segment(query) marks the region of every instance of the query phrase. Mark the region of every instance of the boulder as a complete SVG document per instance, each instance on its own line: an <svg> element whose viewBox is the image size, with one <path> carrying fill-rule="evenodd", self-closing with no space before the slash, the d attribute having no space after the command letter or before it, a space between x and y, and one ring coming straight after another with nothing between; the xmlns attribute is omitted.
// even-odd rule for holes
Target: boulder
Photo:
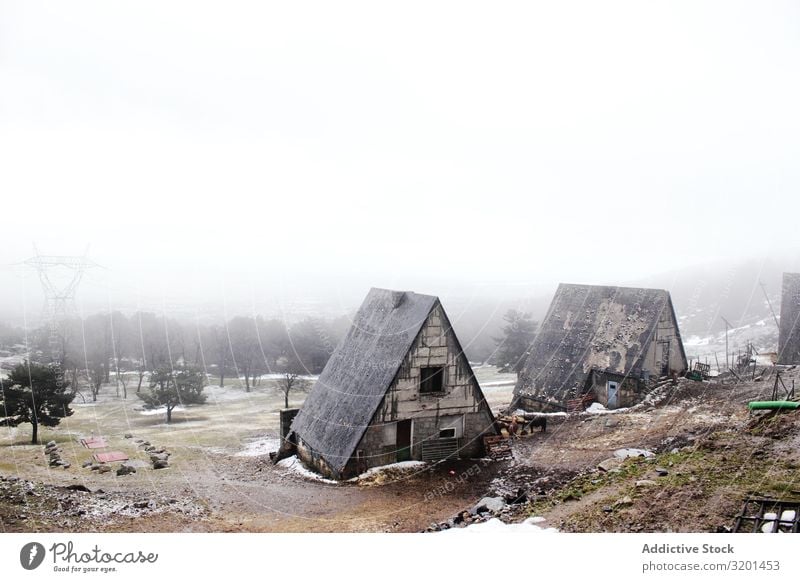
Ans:
<svg viewBox="0 0 800 582"><path fill-rule="evenodd" d="M98 469L98 472L101 473L106 473L111 472L112 468L110 466L106 465L100 465Z"/></svg>
<svg viewBox="0 0 800 582"><path fill-rule="evenodd" d="M493 513L499 512L504 508L506 504L504 499L500 497L483 497L470 511L471 516L486 512Z"/></svg>
<svg viewBox="0 0 800 582"><path fill-rule="evenodd" d="M615 508L616 507L628 506L633 504L633 499L629 496L625 496L617 501L613 504Z"/></svg>
<svg viewBox="0 0 800 582"><path fill-rule="evenodd" d="M153 468L155 469L159 469L168 468L169 464L168 461L164 460L158 460L153 463Z"/></svg>
<svg viewBox="0 0 800 582"><path fill-rule="evenodd" d="M609 458L604 460L598 464L598 468L600 471L607 472L618 471L623 463L623 459L617 458Z"/></svg>
<svg viewBox="0 0 800 582"><path fill-rule="evenodd" d="M116 473L118 476L122 476L134 473L136 473L136 468L132 467L133 466L123 464L117 469Z"/></svg>

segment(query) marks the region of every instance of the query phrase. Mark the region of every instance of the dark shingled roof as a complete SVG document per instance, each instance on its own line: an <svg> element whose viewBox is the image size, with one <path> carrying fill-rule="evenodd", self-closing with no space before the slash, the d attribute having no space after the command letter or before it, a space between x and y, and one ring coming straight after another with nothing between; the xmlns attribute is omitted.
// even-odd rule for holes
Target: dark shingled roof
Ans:
<svg viewBox="0 0 800 582"><path fill-rule="evenodd" d="M373 288L369 292L354 318L351 328L335 350L292 424L292 431L322 456L334 471L340 472L354 452L362 436L429 314L438 302L438 297Z"/></svg>
<svg viewBox="0 0 800 582"><path fill-rule="evenodd" d="M663 311L669 309L674 319L674 311L669 293L665 290L566 284L561 284L535 338L515 391L515 396L524 395L561 401L580 395L593 369L625 375L640 373L642 363Z"/></svg>

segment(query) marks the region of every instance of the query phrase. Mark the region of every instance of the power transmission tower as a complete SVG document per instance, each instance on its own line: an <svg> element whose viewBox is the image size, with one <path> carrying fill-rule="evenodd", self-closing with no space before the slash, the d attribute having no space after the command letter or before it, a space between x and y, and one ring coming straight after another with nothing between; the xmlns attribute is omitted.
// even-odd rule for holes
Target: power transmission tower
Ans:
<svg viewBox="0 0 800 582"><path fill-rule="evenodd" d="M100 266L87 258L86 253L82 256L71 256L41 255L34 246L35 255L22 263L37 270L44 294L43 320L52 326L56 326L67 317L74 315L77 311L75 300L77 288L86 269ZM61 280L55 279L52 275L55 269L69 274Z"/></svg>

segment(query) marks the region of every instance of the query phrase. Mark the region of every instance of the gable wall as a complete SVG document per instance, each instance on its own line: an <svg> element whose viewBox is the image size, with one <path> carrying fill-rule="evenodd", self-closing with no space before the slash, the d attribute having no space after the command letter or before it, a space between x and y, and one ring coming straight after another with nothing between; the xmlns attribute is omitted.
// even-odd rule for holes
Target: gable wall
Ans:
<svg viewBox="0 0 800 582"><path fill-rule="evenodd" d="M459 353L458 342L443 313L441 306L437 305L432 311L377 411L358 448L365 451L367 458L367 468L396 462L396 447L394 423L401 420L413 419L412 445L412 458L419 460L422 456L422 442L428 439L437 438L439 430L452 424L455 416L464 416L463 424L459 422L461 456L478 456L483 454L482 435L491 428L492 419L465 356ZM420 394L419 387L422 366L445 366L444 389L440 394Z"/></svg>
<svg viewBox="0 0 800 582"><path fill-rule="evenodd" d="M658 342L663 341L669 341L669 365L670 371L679 374L685 372L687 365L682 355L681 338L669 304L667 304L662 312L659 322L642 364L642 370L649 372L650 376L657 377L661 376L661 364L663 356L664 345Z"/></svg>
<svg viewBox="0 0 800 582"><path fill-rule="evenodd" d="M783 279L781 305L779 341L779 364L800 364L800 274L792 273L784 273Z"/></svg>

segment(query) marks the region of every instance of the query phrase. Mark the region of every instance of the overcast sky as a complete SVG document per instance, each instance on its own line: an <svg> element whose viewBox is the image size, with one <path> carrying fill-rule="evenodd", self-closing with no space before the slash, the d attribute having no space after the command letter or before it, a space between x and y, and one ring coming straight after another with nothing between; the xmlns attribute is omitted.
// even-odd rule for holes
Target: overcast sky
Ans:
<svg viewBox="0 0 800 582"><path fill-rule="evenodd" d="M800 249L796 226L800 210L800 5L796 2L431 2L108 2L0 0L0 262L6 265L32 256L34 242L44 254L80 254L90 244L90 257L108 269L91 273L81 289L119 303L138 298L194 302L285 296L348 302L374 285L445 294L500 287L521 292L558 281L620 283L695 263ZM38 283L5 266L0 272L4 306L18 303L23 283L32 295Z"/></svg>

